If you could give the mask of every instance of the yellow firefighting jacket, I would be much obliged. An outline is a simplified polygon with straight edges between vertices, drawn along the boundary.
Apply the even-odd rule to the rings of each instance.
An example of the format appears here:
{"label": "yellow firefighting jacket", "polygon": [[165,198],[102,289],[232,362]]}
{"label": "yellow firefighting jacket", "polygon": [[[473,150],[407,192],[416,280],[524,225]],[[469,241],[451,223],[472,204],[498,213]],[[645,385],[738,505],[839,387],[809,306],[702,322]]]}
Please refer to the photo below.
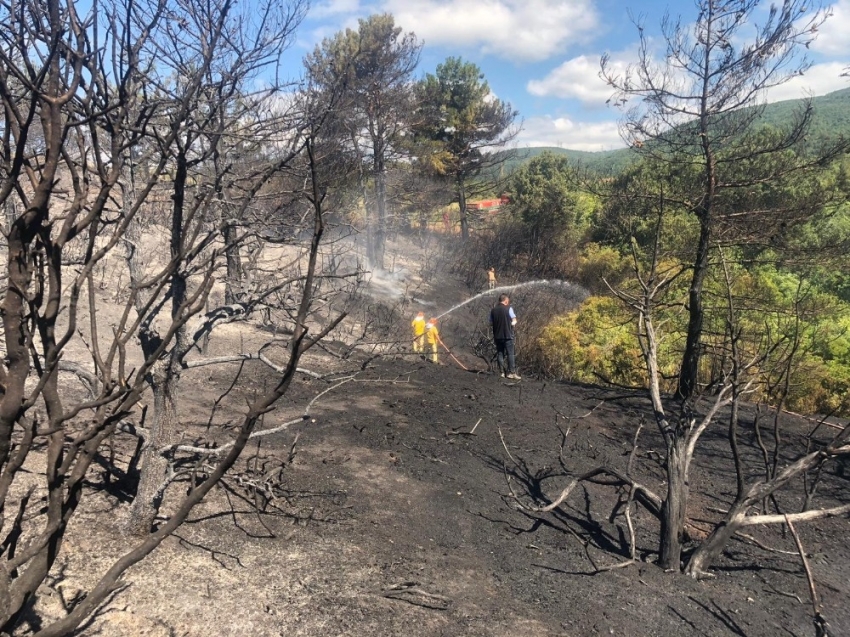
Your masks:
{"label": "yellow firefighting jacket", "polygon": [[436,345],[439,340],[439,333],[436,325],[432,323],[428,323],[426,326],[426,341],[428,345]]}
{"label": "yellow firefighting jacket", "polygon": [[411,323],[415,337],[418,337],[425,333],[426,327],[426,322],[424,317],[415,317]]}

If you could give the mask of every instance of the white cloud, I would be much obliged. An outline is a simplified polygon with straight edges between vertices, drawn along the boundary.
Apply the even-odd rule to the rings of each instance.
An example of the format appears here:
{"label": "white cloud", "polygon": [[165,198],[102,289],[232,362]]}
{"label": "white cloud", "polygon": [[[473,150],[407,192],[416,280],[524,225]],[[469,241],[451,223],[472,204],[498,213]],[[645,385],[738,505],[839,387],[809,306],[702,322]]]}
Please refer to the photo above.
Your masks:
{"label": "white cloud", "polygon": [[768,91],[766,98],[768,102],[773,102],[810,96],[817,96],[848,87],[847,79],[840,77],[842,72],[850,65],[850,61],[822,63],[814,65],[802,76],[795,77],[787,82]]}
{"label": "white cloud", "polygon": [[[602,106],[612,95],[614,91],[599,76],[599,57],[582,55],[571,59],[558,66],[543,78],[530,80],[526,87],[530,94],[541,97],[553,97],[565,99],[575,99],[589,106]],[[810,95],[818,96],[847,87],[849,83],[841,75],[850,65],[850,54],[841,61],[825,62],[812,65],[805,73],[769,90],[766,95],[767,101],[772,102],[803,97]],[[611,70],[615,73],[624,71],[628,65],[626,54],[618,54],[610,59]],[[688,84],[692,79],[682,73],[671,78],[682,83],[681,93],[689,93]]]}
{"label": "white cloud", "polygon": [[352,14],[356,13],[360,11],[360,4],[359,0],[325,0],[316,4],[310,11],[311,18],[324,18],[334,16]]}
{"label": "white cloud", "polygon": [[[579,122],[567,117],[554,117],[546,115],[527,119],[516,141],[518,147],[550,146],[589,151],[608,150],[626,146],[619,134],[618,122],[614,121],[588,122]],[[811,95],[821,95],[847,87],[847,81],[839,75],[850,63],[846,62],[834,62],[814,65],[804,76],[794,78],[788,82],[771,90],[766,97],[767,102],[772,102],[803,97]],[[573,89],[569,93],[557,92],[545,93],[560,97],[573,97],[584,100],[584,95],[594,95],[590,89]],[[532,93],[537,94],[529,88]]]}
{"label": "white cloud", "polygon": [[597,35],[599,19],[591,0],[420,0],[413,2],[406,0],[385,0],[381,8],[394,14],[396,23],[406,30],[412,30],[429,45],[450,45],[455,48],[476,47],[483,52],[508,59],[543,60],[564,49],[566,45],[589,40]]}
{"label": "white cloud", "polygon": [[819,30],[818,36],[812,44],[810,49],[829,56],[837,56],[850,54],[850,38],[848,34],[850,30],[850,0],[840,0],[831,6],[832,15],[826,21]]}
{"label": "white cloud", "polygon": [[[542,79],[529,81],[526,88],[532,95],[544,97],[574,98],[588,105],[604,105],[614,92],[599,75],[600,69],[600,56],[592,56],[582,55],[566,61],[551,71]],[[621,59],[611,59],[612,72],[621,72],[625,70],[627,62]]]}
{"label": "white cloud", "polygon": [[523,129],[517,138],[516,145],[520,147],[549,146],[566,148],[575,150],[594,151],[607,150],[624,147],[624,143],[620,137],[617,121],[592,122],[577,122],[565,117],[554,118],[550,116],[528,118],[523,124]]}

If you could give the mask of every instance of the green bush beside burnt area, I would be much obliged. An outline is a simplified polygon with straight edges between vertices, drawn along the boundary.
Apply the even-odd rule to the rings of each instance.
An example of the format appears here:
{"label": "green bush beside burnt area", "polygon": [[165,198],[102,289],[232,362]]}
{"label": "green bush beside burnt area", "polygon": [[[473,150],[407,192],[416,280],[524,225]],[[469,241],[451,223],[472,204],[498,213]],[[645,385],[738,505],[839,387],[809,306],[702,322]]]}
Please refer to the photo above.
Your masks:
{"label": "green bush beside burnt area", "polygon": [[[775,404],[784,396],[784,407],[800,413],[850,415],[850,305],[828,293],[805,286],[798,277],[768,267],[746,271],[741,268],[732,287],[732,302],[743,308],[738,324],[739,344],[753,353],[770,351],[749,373],[754,381],[751,399]],[[570,381],[595,383],[602,382],[623,386],[646,387],[646,366],[637,336],[637,324],[633,313],[618,299],[611,296],[590,296],[573,312],[555,318],[542,330],[537,342],[541,369],[546,375]],[[673,392],[687,325],[687,315],[683,310],[685,290],[678,289],[660,310],[656,325],[662,337],[658,360],[666,391]],[[712,312],[708,316],[700,374],[701,385],[709,388],[722,372],[728,348],[729,333],[723,306],[727,291],[714,279]]]}

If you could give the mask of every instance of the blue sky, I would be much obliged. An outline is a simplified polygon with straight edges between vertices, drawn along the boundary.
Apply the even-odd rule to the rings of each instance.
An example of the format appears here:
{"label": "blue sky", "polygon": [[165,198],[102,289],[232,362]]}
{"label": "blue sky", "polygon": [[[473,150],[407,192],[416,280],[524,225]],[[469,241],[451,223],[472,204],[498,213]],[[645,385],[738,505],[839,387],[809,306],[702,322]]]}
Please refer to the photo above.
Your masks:
{"label": "blue sky", "polygon": [[[316,0],[299,32],[296,48],[305,53],[323,38],[347,27],[356,28],[358,19],[374,13],[389,12],[405,31],[413,31],[424,44],[419,73],[430,72],[448,56],[459,56],[480,66],[495,94],[515,106],[524,125],[516,143],[520,146],[557,146],[582,150],[601,150],[623,147],[616,125],[622,113],[604,103],[611,93],[598,77],[600,56],[607,51],[615,64],[627,64],[636,60],[637,30],[628,15],[639,16],[649,35],[656,35],[661,19],[669,5],[671,15],[681,14],[684,23],[694,19],[694,3],[662,0]],[[769,92],[768,101],[823,94],[850,86],[850,79],[840,75],[850,64],[850,0],[825,0],[832,13],[808,52],[813,65],[805,75]]]}

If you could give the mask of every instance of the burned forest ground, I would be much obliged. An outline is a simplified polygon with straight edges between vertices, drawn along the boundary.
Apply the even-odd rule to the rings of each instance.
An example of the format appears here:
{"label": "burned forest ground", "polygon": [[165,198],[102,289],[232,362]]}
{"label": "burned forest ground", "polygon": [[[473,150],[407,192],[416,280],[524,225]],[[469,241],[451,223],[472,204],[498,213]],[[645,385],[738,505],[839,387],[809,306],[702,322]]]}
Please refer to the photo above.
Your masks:
{"label": "burned forest ground", "polygon": [[[814,635],[807,581],[792,537],[777,527],[747,529],[752,539],[734,539],[713,569],[714,579],[698,581],[656,567],[658,522],[638,506],[634,510],[638,564],[606,571],[629,555],[625,518],[608,519],[619,497],[616,487],[587,483],[550,514],[534,514],[519,507],[513,494],[526,505],[543,505],[555,498],[572,476],[603,464],[626,470],[636,429],[641,422],[634,476],[662,494],[661,444],[647,402],[639,392],[545,381],[528,376],[511,383],[488,372],[449,321],[442,334],[468,372],[445,355],[437,366],[407,352],[378,358],[343,385],[301,376],[278,408],[261,425],[266,429],[295,417],[317,396],[308,420],[249,445],[235,472],[198,507],[189,521],[151,557],[128,572],[125,586],[82,630],[85,635],[410,636],[687,635]],[[96,471],[84,512],[73,523],[60,560],[35,609],[44,617],[59,616],[133,541],[122,535],[117,522],[131,495]],[[848,521],[832,518],[798,526],[833,634],[850,634]],[[732,500],[735,478],[723,423],[708,430],[696,454],[689,517],[695,529],[708,529]],[[187,441],[204,434],[208,414],[194,408],[221,393],[230,381],[225,369],[204,368],[193,372],[180,409]],[[784,416],[780,423],[787,450],[783,464],[801,452],[812,421]],[[741,436],[751,481],[764,466],[753,436],[754,409],[746,409]],[[826,505],[846,498],[847,484],[840,467],[832,467],[819,501]],[[253,387],[272,382],[272,372],[253,361],[243,369]],[[797,484],[777,502],[786,511],[800,510],[803,489]],[[319,350],[303,363],[316,370],[337,364]],[[132,445],[121,438],[110,452],[120,459]],[[458,285],[449,302],[465,298]]]}

